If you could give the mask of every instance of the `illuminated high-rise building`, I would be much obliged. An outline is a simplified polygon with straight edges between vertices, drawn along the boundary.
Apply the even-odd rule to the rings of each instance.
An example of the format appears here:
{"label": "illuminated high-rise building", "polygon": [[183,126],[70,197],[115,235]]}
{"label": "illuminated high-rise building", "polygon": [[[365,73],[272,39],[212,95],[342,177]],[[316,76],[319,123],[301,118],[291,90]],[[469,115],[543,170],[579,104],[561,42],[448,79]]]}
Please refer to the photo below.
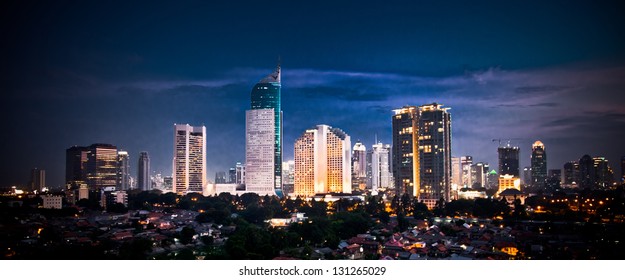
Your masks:
{"label": "illuminated high-rise building", "polygon": [[137,186],[138,189],[142,191],[148,191],[152,190],[152,182],[150,178],[150,161],[149,157],[148,152],[144,151],[140,153],[138,163]]}
{"label": "illuminated high-rise building", "polygon": [[353,145],[352,152],[352,190],[364,190],[367,182],[367,155],[366,146],[358,140],[354,146]]}
{"label": "illuminated high-rise building", "polygon": [[486,187],[486,183],[487,179],[486,180],[487,172],[486,165],[482,162],[478,162],[476,163],[471,165],[471,179],[472,183],[471,188],[477,188]]}
{"label": "illuminated high-rise building", "polygon": [[473,183],[473,179],[471,175],[471,167],[473,164],[473,160],[472,156],[462,156],[460,159],[461,169],[462,187],[467,188],[468,188],[472,187]]}
{"label": "illuminated high-rise building", "polygon": [[281,99],[281,75],[279,64],[275,71],[255,84],[251,92],[251,109],[246,112],[246,191],[283,197],[282,184],[282,122]]}
{"label": "illuminated high-rise building", "polygon": [[294,192],[295,195],[308,197],[321,193],[351,193],[351,144],[350,137],[342,130],[325,125],[319,125],[315,128],[306,130],[305,133],[296,140],[294,150],[295,159]]}
{"label": "illuminated high-rise building", "polygon": [[543,143],[537,140],[532,146],[531,165],[531,184],[533,188],[544,188],[547,178],[547,157],[545,147]]}
{"label": "illuminated high-rise building", "polygon": [[108,144],[94,144],[88,147],[87,160],[85,172],[86,172],[86,183],[91,191],[99,191],[106,188],[111,188],[115,189],[117,185],[118,158],[116,146]]}
{"label": "illuminated high-rise building", "polygon": [[174,192],[180,195],[185,195],[188,193],[202,193],[207,183],[206,170],[206,126],[200,126],[196,127],[186,124],[182,125],[174,125],[174,145],[172,186]]}
{"label": "illuminated high-rise building", "polygon": [[393,121],[393,173],[398,194],[408,193],[429,205],[440,199],[450,201],[451,179],[451,117],[448,109],[439,104],[434,103],[417,107],[409,106],[394,110]]}
{"label": "illuminated high-rise building", "polygon": [[87,156],[89,151],[87,147],[77,146],[72,146],[66,150],[66,171],[65,180],[67,185],[72,188],[77,189],[79,188],[81,184],[86,184],[86,176]]}
{"label": "illuminated high-rise building", "polygon": [[119,190],[125,191],[130,189],[130,168],[129,155],[127,151],[118,151],[117,160],[118,165],[117,174],[117,185],[116,189]]}
{"label": "illuminated high-rise building", "polygon": [[394,110],[394,114],[392,118],[392,143],[393,149],[392,153],[393,171],[397,195],[403,195],[405,192],[411,196],[417,196],[420,183],[418,143],[418,108],[415,106],[406,106],[402,108]]}
{"label": "illuminated high-rise building", "polygon": [[610,187],[614,181],[614,175],[612,169],[609,164],[608,161],[605,157],[593,157],[594,164],[593,165],[595,170],[596,178],[595,185],[599,188],[605,189]]}
{"label": "illuminated high-rise building", "polygon": [[245,184],[245,165],[239,162],[237,162],[235,166],[236,178],[235,182],[233,183],[240,184]]}
{"label": "illuminated high-rise building", "polygon": [[226,177],[226,173],[223,171],[217,171],[215,175],[215,179],[214,183],[217,184],[225,184],[227,181]]}
{"label": "illuminated high-rise building", "polygon": [[462,186],[462,170],[461,161],[460,157],[452,157],[452,180],[451,178],[452,185],[456,186],[456,188],[460,186]]}
{"label": "illuminated high-rise building", "polygon": [[368,157],[370,160],[371,176],[370,183],[370,187],[372,192],[377,192],[379,188],[387,189],[393,187],[393,181],[392,174],[390,170],[390,152],[391,148],[389,144],[385,145],[379,142],[373,145],[372,144],[372,148],[368,153]]}

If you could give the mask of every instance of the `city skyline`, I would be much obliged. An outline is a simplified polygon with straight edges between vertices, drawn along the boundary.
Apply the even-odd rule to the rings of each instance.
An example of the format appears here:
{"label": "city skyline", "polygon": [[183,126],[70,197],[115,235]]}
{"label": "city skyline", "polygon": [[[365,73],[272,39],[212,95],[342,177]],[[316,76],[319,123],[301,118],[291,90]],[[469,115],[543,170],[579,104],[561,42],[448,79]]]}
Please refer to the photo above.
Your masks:
{"label": "city skyline", "polygon": [[[207,175],[226,170],[245,160],[245,110],[249,109],[249,89],[272,69],[279,55],[282,59],[283,162],[292,159],[295,140],[304,129],[322,123],[348,131],[354,142],[360,140],[369,150],[376,136],[384,143],[390,143],[392,109],[436,102],[453,108],[452,157],[471,155],[475,161],[497,166],[497,144],[491,139],[513,139],[512,144],[520,148],[520,166],[530,166],[531,144],[539,139],[549,150],[548,169],[562,169],[565,163],[587,155],[607,158],[615,174],[620,174],[619,161],[625,152],[621,139],[625,138],[625,112],[623,108],[625,81],[625,25],[621,3],[539,3],[512,4],[491,2],[446,4],[393,2],[381,7],[371,2],[360,3],[356,12],[352,3],[338,3],[331,9],[279,1],[264,15],[257,3],[248,3],[240,10],[233,4],[192,3],[167,7],[127,3],[123,4],[81,3],[7,3],[2,26],[10,45],[4,46],[1,89],[9,95],[3,109],[9,120],[1,125],[8,136],[1,139],[4,154],[15,161],[3,161],[0,187],[27,184],[32,168],[46,169],[46,182],[53,187],[64,185],[65,149],[79,144],[110,143],[134,156],[148,150],[153,170],[171,175],[172,123],[189,123],[207,126]],[[136,160],[131,160],[131,173],[137,172]],[[233,25],[228,15],[237,15]],[[185,17],[172,15],[175,10]]]}

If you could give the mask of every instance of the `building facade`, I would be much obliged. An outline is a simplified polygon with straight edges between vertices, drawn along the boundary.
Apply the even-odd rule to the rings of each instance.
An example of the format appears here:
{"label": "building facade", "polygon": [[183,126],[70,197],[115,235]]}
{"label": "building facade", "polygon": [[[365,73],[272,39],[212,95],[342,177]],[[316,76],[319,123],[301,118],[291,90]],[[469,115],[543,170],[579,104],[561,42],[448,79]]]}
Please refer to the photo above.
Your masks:
{"label": "building facade", "polygon": [[246,174],[245,183],[247,191],[256,193],[262,196],[267,195],[276,195],[276,183],[281,183],[281,179],[276,181],[275,174],[275,116],[274,109],[256,109],[246,111]]}
{"label": "building facade", "polygon": [[152,188],[152,183],[150,177],[150,161],[149,157],[148,152],[144,151],[140,153],[138,163],[137,188],[143,191],[150,191]]}
{"label": "building facade", "polygon": [[31,170],[30,190],[39,192],[43,190],[46,186],[46,179],[45,170],[43,169],[35,168]]}
{"label": "building facade", "polygon": [[185,195],[188,193],[203,193],[203,190],[207,183],[206,170],[206,130],[205,126],[194,127],[187,124],[179,125],[174,124],[174,146],[172,186],[174,192],[180,195]]}
{"label": "building facade", "polygon": [[450,200],[452,168],[451,155],[451,116],[448,109],[439,104],[434,103],[417,107],[409,106],[394,110],[393,121],[393,175],[395,179],[395,186],[399,195],[406,193],[428,203],[438,199]]}
{"label": "building facade", "polygon": [[318,125],[316,128],[307,130],[295,141],[295,154],[294,195],[299,196],[310,197],[322,193],[351,193],[351,143],[349,135],[337,128],[333,128],[326,125]]}
{"label": "building facade", "polygon": [[499,175],[512,175],[519,178],[520,174],[519,165],[519,148],[508,145],[506,146],[498,148],[499,167]]}
{"label": "building facade", "polygon": [[[271,194],[283,197],[282,184],[282,121],[281,98],[281,70],[279,64],[275,71],[271,74],[260,80],[253,88],[251,92],[251,110],[246,111],[246,169],[247,174],[246,185],[252,188],[248,191],[259,192],[266,194],[270,194],[266,189],[272,188]],[[265,137],[267,126],[271,126],[272,130],[272,149],[269,151],[262,151],[263,157],[254,155],[260,149],[265,149],[266,141]],[[270,152],[273,158],[270,162],[265,156]],[[263,135],[262,139],[256,139],[261,132]],[[272,175],[269,177],[268,169],[270,169]],[[271,114],[271,120],[265,116]],[[253,140],[259,140],[258,144]],[[249,149],[247,145],[252,145]],[[272,164],[266,168],[267,164]]]}
{"label": "building facade", "polygon": [[352,149],[352,190],[364,190],[367,184],[367,153],[366,146],[362,142],[358,141],[354,145]]}
{"label": "building facade", "polygon": [[388,189],[393,187],[393,177],[390,168],[390,158],[391,148],[389,144],[375,143],[377,144],[372,145],[372,149],[368,153],[371,164],[367,165],[371,168],[370,175],[371,173],[370,181],[369,185],[372,192],[376,192],[380,189]]}
{"label": "building facade", "polygon": [[118,165],[117,174],[117,190],[126,191],[130,189],[130,167],[129,156],[128,152],[119,150],[117,156],[117,161]]}
{"label": "building facade", "polygon": [[540,141],[536,141],[532,146],[531,165],[531,184],[534,189],[540,189],[544,188],[546,183],[547,177],[547,156],[544,144]]}
{"label": "building facade", "polygon": [[87,148],[87,161],[85,170],[86,174],[86,183],[91,191],[99,191],[104,188],[117,187],[117,180],[118,162],[117,147],[109,144],[93,144]]}

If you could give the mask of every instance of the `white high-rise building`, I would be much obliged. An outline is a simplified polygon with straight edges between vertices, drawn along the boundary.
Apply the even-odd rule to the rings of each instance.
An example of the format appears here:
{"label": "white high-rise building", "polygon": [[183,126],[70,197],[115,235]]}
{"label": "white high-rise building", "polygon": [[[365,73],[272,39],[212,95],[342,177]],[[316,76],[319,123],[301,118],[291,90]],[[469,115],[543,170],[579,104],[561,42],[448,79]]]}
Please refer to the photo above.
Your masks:
{"label": "white high-rise building", "polygon": [[316,128],[307,130],[295,141],[295,173],[294,194],[298,196],[311,196],[321,193],[351,193],[351,144],[350,137],[342,130],[325,125],[318,125]]}
{"label": "white high-rise building", "polygon": [[390,161],[389,156],[391,147],[387,144],[378,143],[371,146],[373,150],[369,151],[370,155],[369,157],[371,161],[371,174],[370,187],[372,192],[377,192],[379,188],[391,188],[393,185],[393,179],[392,174],[390,170]]}
{"label": "white high-rise building", "polygon": [[262,196],[267,195],[275,195],[274,169],[275,153],[275,118],[274,109],[257,109],[246,111],[246,155],[245,178],[246,191],[256,193]]}
{"label": "white high-rise building", "polygon": [[117,160],[118,160],[117,179],[117,190],[123,190],[125,191],[130,189],[130,168],[129,155],[127,151],[123,151],[119,150]]}
{"label": "white high-rise building", "polygon": [[179,125],[174,124],[174,139],[173,177],[173,191],[178,194],[183,195],[193,192],[202,193],[207,183],[206,170],[206,126],[193,127],[187,124]]}

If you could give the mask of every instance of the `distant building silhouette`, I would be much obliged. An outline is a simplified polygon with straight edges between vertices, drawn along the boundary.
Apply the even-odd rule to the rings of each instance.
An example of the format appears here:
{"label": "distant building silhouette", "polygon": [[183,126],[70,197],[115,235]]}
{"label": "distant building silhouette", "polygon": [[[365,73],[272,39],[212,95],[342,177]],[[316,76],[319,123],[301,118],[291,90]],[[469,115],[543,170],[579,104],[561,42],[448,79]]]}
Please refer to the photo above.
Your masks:
{"label": "distant building silhouette", "polygon": [[152,183],[150,177],[150,161],[149,157],[148,152],[144,151],[140,153],[138,163],[137,186],[137,188],[143,191],[148,191],[152,190]]}

